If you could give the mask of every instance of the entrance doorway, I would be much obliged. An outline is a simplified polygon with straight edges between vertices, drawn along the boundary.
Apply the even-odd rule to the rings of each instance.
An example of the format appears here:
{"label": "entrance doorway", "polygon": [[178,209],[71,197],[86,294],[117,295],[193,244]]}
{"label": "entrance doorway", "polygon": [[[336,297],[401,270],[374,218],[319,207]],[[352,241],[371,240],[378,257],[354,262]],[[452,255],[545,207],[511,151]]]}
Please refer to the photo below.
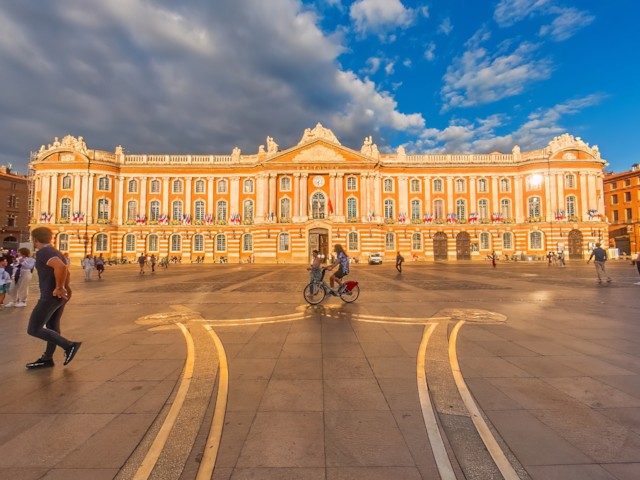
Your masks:
{"label": "entrance doorway", "polygon": [[456,244],[457,260],[471,260],[470,249],[470,235],[466,232],[460,232],[456,238]]}
{"label": "entrance doorway", "polygon": [[583,238],[582,234],[579,230],[575,229],[569,232],[568,237],[569,259],[577,259],[575,260],[583,259]]}
{"label": "entrance doorway", "polygon": [[447,241],[447,235],[443,232],[438,232],[433,235],[433,242],[434,260],[447,260],[447,248],[448,250]]}
{"label": "entrance doorway", "polygon": [[327,261],[329,257],[329,237],[327,229],[320,228],[316,228],[309,231],[309,240],[308,257],[310,262],[312,257],[311,252],[314,250],[318,250],[320,255]]}

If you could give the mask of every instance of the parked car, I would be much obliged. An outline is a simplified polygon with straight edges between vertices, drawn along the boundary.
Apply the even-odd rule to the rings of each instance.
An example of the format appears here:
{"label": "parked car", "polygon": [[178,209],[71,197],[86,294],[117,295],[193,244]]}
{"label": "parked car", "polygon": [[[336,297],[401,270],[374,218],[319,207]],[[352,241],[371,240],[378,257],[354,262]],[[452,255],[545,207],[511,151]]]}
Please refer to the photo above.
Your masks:
{"label": "parked car", "polygon": [[382,264],[382,255],[379,253],[370,253],[368,263],[371,265],[378,264],[376,265]]}

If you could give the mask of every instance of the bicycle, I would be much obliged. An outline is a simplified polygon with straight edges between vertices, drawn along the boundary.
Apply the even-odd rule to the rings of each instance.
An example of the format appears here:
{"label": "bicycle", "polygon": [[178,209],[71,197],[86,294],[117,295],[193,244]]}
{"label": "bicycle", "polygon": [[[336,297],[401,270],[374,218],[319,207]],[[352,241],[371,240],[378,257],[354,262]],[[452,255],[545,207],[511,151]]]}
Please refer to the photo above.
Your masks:
{"label": "bicycle", "polygon": [[325,299],[327,295],[339,296],[345,303],[352,303],[359,297],[360,289],[357,281],[347,281],[340,286],[337,292],[335,292],[323,281],[326,271],[326,270],[322,268],[322,275],[319,281],[313,281],[308,284],[303,291],[303,295],[306,301],[311,305],[316,305],[320,303]]}

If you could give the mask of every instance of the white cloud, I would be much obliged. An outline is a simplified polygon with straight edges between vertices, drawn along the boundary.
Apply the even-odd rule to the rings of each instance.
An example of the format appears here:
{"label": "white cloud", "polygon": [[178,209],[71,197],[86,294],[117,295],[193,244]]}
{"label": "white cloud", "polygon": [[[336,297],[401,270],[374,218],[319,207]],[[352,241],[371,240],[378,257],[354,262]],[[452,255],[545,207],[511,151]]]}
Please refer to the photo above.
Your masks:
{"label": "white cloud", "polygon": [[552,70],[549,60],[533,58],[538,45],[527,42],[521,42],[511,53],[503,52],[505,45],[501,46],[499,54],[492,54],[481,45],[488,39],[489,35],[485,30],[479,30],[466,44],[467,50],[460,56],[455,58],[443,77],[445,84],[441,91],[444,102],[443,110],[455,107],[466,107],[490,103],[521,93],[527,85],[533,82],[549,78]]}
{"label": "white cloud", "polygon": [[585,11],[580,11],[574,8],[555,8],[550,10],[557,15],[550,25],[545,25],[541,27],[539,32],[541,36],[550,36],[553,41],[563,41],[571,37],[579,30],[589,25],[595,20],[594,16]]}
{"label": "white cloud", "polygon": [[378,57],[371,57],[367,59],[366,63],[367,67],[363,69],[363,73],[367,74],[368,75],[372,75],[376,73],[379,69],[381,64],[382,59]]}
{"label": "white cloud", "polygon": [[435,52],[436,46],[434,42],[431,42],[426,46],[424,54],[424,58],[429,61],[433,61],[435,58]]}
{"label": "white cloud", "polygon": [[400,28],[406,28],[412,25],[415,19],[415,11],[407,8],[402,4],[400,0],[358,0],[352,4],[350,11],[350,17],[354,23],[354,27],[357,32],[361,34],[382,34]]}
{"label": "white cloud", "polygon": [[440,24],[438,28],[438,32],[442,33],[448,36],[452,31],[453,30],[453,26],[449,17],[446,17]]}
{"label": "white cloud", "polygon": [[530,16],[544,7],[548,4],[550,0],[500,0],[494,11],[494,20],[502,27],[508,27]]}
{"label": "white cloud", "polygon": [[387,64],[385,67],[385,73],[388,75],[392,75],[394,72],[395,63],[391,61],[387,63]]}

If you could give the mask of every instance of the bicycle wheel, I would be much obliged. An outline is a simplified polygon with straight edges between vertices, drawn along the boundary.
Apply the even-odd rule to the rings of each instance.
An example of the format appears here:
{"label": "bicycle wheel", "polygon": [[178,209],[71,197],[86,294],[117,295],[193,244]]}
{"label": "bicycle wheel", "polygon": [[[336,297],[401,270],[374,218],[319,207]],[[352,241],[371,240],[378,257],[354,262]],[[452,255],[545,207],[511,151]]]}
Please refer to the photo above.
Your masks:
{"label": "bicycle wheel", "polygon": [[347,303],[351,303],[355,301],[359,296],[360,290],[359,285],[357,285],[350,291],[344,291],[344,292],[340,294],[340,298],[345,302]]}
{"label": "bicycle wheel", "polygon": [[312,282],[308,284],[305,288],[303,292],[303,296],[308,303],[312,305],[316,305],[320,303],[324,300],[326,293],[324,289],[320,284]]}

